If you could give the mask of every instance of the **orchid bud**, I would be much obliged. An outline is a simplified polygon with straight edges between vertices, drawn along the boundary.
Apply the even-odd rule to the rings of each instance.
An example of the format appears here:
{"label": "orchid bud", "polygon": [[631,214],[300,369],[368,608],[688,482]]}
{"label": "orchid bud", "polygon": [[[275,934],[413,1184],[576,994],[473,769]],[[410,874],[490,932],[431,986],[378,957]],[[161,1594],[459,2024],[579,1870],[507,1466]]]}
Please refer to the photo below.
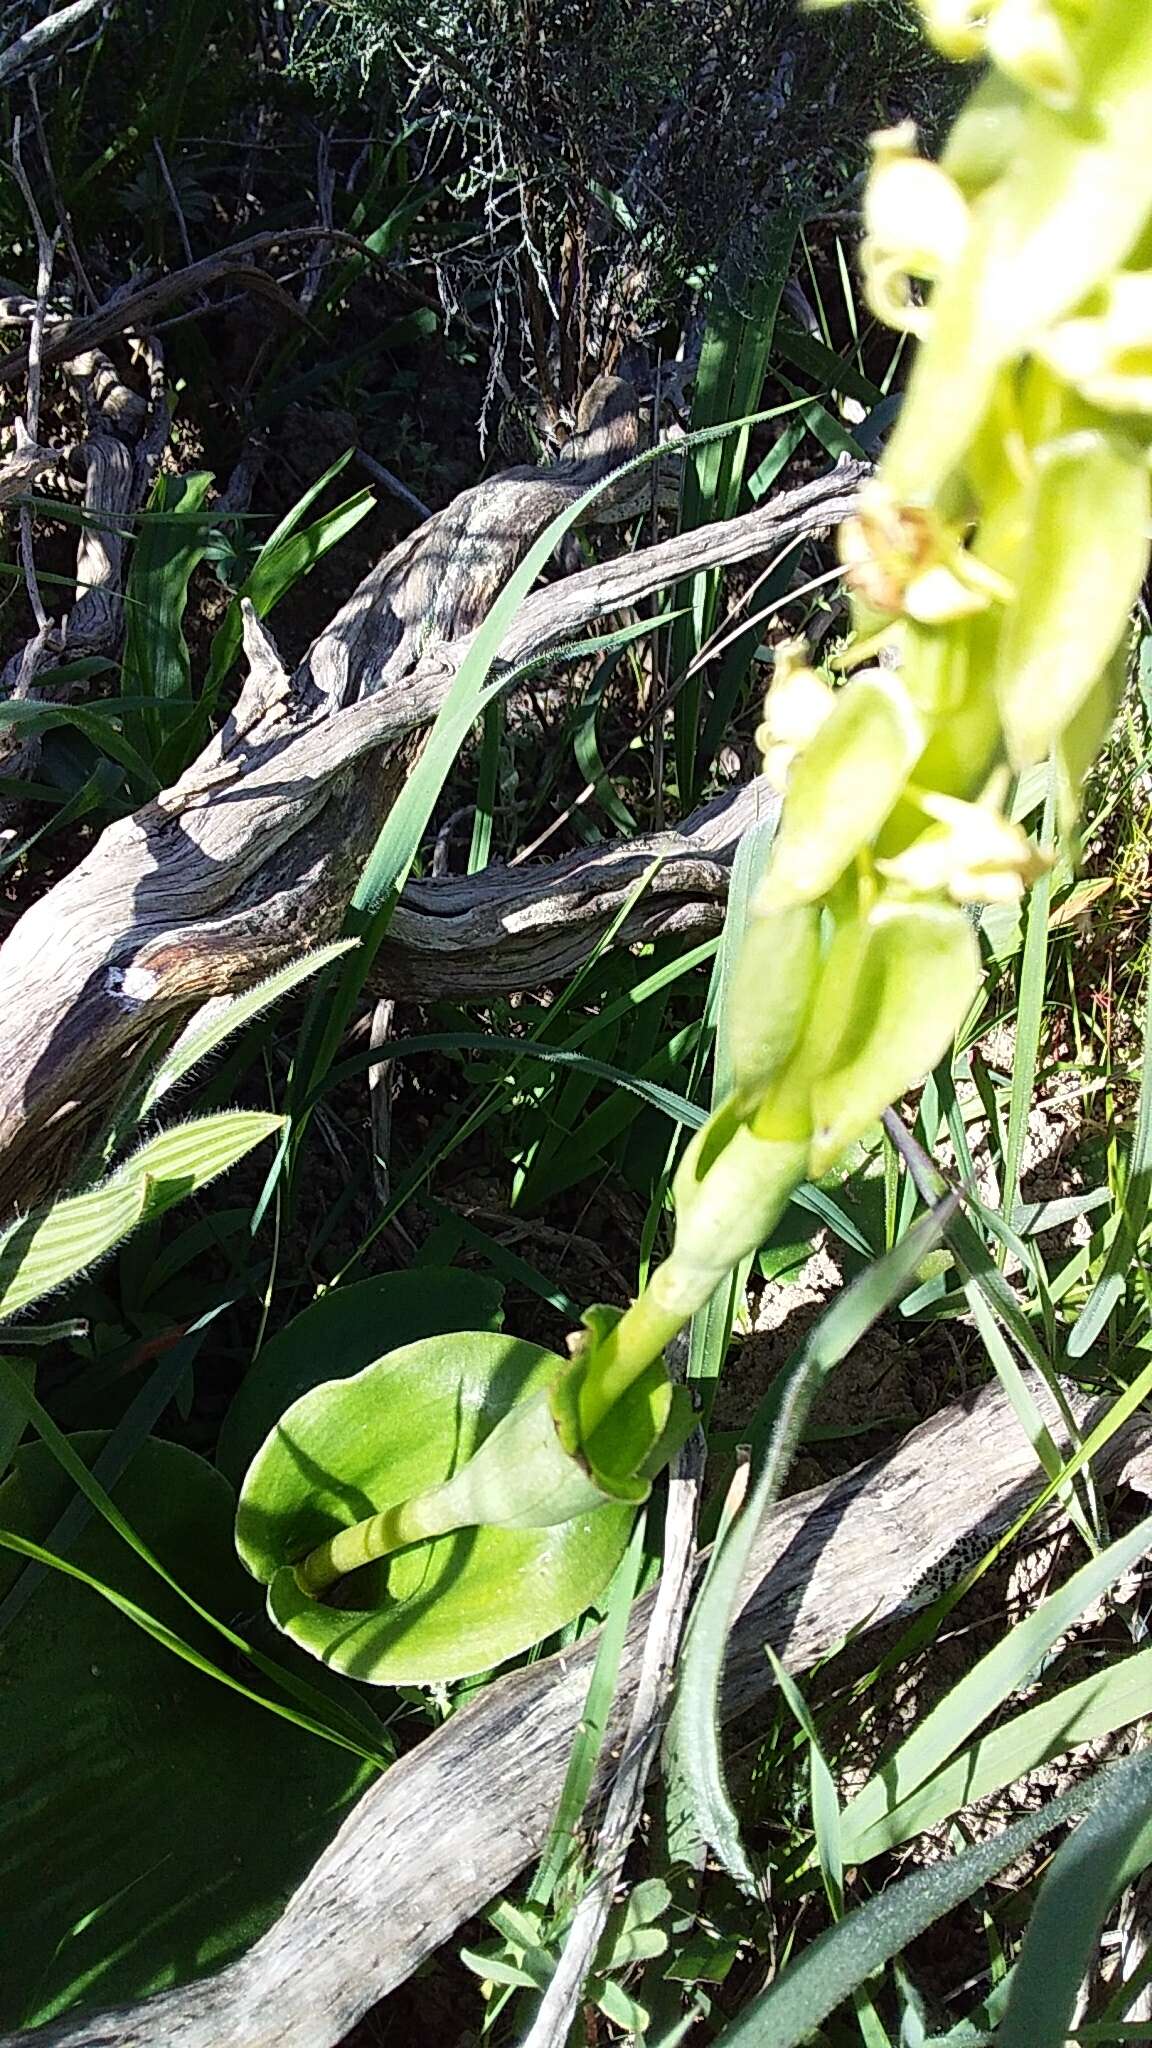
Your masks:
{"label": "orchid bud", "polygon": [[704,1306],[735,1264],[756,1250],[771,1233],[806,1168],[810,1134],[803,1118],[798,1131],[760,1134],[731,1101],[720,1108],[692,1140],[677,1171],[673,1185],[677,1217],[675,1241],[670,1255],[648,1283],[662,1306],[684,1320]]}
{"label": "orchid bud", "polygon": [[1056,325],[1038,341],[1036,352],[1055,374],[1097,408],[1118,413],[1152,414],[1152,271],[1120,271],[1100,293],[1093,309]]}
{"label": "orchid bud", "polygon": [[974,59],[982,55],[984,44],[984,24],[988,11],[988,0],[917,0],[927,33],[942,54],[956,60]]}
{"label": "orchid bud", "polygon": [[791,1057],[802,1038],[816,984],[820,954],[820,912],[817,906],[803,903],[750,918],[735,969],[729,1003],[728,1048],[735,1089],[741,1100],[754,1101],[760,1098]]}
{"label": "orchid bud", "polygon": [[994,683],[1010,759],[1018,768],[1043,759],[1093,689],[1123,635],[1147,567],[1150,490],[1148,468],[1138,449],[1121,436],[1086,428],[1044,451],[1037,467],[1027,546],[1020,570],[1018,598],[1006,615]]}
{"label": "orchid bud", "polygon": [[989,18],[986,34],[986,53],[1001,70],[1047,105],[1062,110],[1074,105],[1080,89],[1080,70],[1065,26],[1051,0],[999,0]]}
{"label": "orchid bud", "polygon": [[982,612],[994,601],[1008,601],[1012,588],[994,569],[965,547],[961,534],[950,530],[936,514],[913,504],[899,504],[878,478],[861,496],[859,511],[840,528],[840,553],[847,583],[874,612],[902,613],[919,624],[938,625]]}
{"label": "orchid bud", "polygon": [[754,737],[762,756],[765,776],[776,790],[784,791],[793,759],[807,746],[836,704],[835,692],[807,663],[802,641],[785,642],[776,652],[773,681],[765,699],[763,720]]}
{"label": "orchid bud", "polygon": [[877,858],[877,869],[886,879],[917,895],[946,895],[956,903],[1017,903],[1026,889],[1051,865],[1023,832],[992,803],[966,802],[936,791],[916,791],[916,805],[933,822],[899,854],[887,859]]}
{"label": "orchid bud", "polygon": [[817,1072],[812,1087],[814,1130],[807,1164],[810,1177],[827,1173],[850,1144],[863,1135],[889,1105],[919,1083],[949,1048],[979,986],[980,964],[974,929],[962,911],[938,905],[881,903],[867,917],[840,928],[827,954],[813,1016],[815,1029],[808,1053]]}
{"label": "orchid bud", "polygon": [[912,280],[934,283],[958,263],[969,232],[969,213],[963,195],[944,170],[916,153],[914,124],[906,122],[872,136],[874,162],[864,201],[865,238],[861,254],[865,296],[873,312],[885,323],[901,331],[926,333],[931,323],[931,312],[912,297]]}
{"label": "orchid bud", "polygon": [[757,894],[756,907],[762,913],[814,902],[827,894],[856,856],[870,844],[898,797],[924,741],[924,727],[899,679],[878,668],[859,673],[840,691],[833,711],[792,768],[783,816],[767,873]]}

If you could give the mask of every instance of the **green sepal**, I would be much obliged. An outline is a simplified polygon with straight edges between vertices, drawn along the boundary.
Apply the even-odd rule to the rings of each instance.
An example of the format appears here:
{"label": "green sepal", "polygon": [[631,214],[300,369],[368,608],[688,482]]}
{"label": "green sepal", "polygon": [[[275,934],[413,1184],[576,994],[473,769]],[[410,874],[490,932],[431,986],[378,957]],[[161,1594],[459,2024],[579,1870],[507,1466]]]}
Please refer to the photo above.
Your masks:
{"label": "green sepal", "polygon": [[878,671],[868,671],[854,677],[839,694],[833,710],[791,767],[783,815],[757,905],[766,911],[815,902],[826,895],[856,856],[871,844],[898,797],[924,741],[924,728],[899,680]]}
{"label": "green sepal", "polygon": [[1053,749],[1056,780],[1057,827],[1068,851],[1075,858],[1076,830],[1083,784],[1118,713],[1126,681],[1128,648],[1126,636],[1115,648],[1112,658],[1061,733]]}
{"label": "green sepal", "polygon": [[925,903],[881,903],[870,915],[839,930],[826,956],[822,985],[827,994],[814,1013],[812,1105],[816,1124],[808,1161],[808,1173],[815,1178],[830,1170],[844,1151],[899,1097],[922,1080],[948,1048],[980,984],[979,952],[972,925],[961,909]]}
{"label": "green sepal", "polygon": [[1020,769],[1043,759],[1096,687],[1126,629],[1130,611],[1143,581],[1148,559],[1149,479],[1145,460],[1120,434],[1090,430],[1069,435],[1064,445],[1040,457],[1027,548],[1019,571],[1019,596],[1006,615],[997,664],[996,692],[1011,761]]}
{"label": "green sepal", "polygon": [[587,1433],[581,1421],[581,1402],[595,1383],[606,1343],[622,1319],[620,1310],[597,1304],[582,1319],[593,1340],[561,1369],[548,1391],[558,1439],[579,1462],[604,1499],[640,1504],[649,1494],[651,1477],[666,1463],[675,1446],[661,1459],[658,1452],[668,1429],[674,1394],[661,1358],[655,1359],[611,1404],[600,1424]]}
{"label": "green sepal", "polygon": [[820,952],[820,910],[816,904],[801,904],[751,915],[745,932],[734,972],[728,1015],[728,1051],[735,1090],[741,1098],[754,1102],[785,1066],[801,1041],[818,975]]}
{"label": "green sepal", "polygon": [[671,1385],[668,1416],[664,1429],[641,1469],[641,1475],[652,1481],[663,1471],[690,1437],[699,1420],[691,1389],[685,1385]]}

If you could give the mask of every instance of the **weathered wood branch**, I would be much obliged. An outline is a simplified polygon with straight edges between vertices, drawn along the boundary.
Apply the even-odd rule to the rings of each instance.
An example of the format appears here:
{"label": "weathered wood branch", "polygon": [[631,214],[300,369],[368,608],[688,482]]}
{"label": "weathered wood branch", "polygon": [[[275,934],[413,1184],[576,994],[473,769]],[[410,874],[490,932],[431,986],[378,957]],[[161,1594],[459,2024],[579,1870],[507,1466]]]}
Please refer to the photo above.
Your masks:
{"label": "weathered wood branch", "polygon": [[111,11],[111,0],[70,0],[67,4],[35,23],[0,51],[0,85],[8,89],[24,74],[50,57],[55,58],[59,53],[58,46],[97,15]]}
{"label": "weathered wood branch", "polygon": [[674,936],[691,943],[717,932],[723,922],[731,863],[740,836],[750,823],[776,818],[779,796],[761,779],[710,803],[679,829],[571,854],[541,866],[491,867],[471,876],[411,882],[403,894],[374,968],[374,980],[390,993],[414,999],[481,997],[541,987],[569,976],[582,964],[655,862],[660,864],[615,936],[617,945]]}
{"label": "weathered wood branch", "polygon": [[[215,1977],[91,2018],[66,2017],[41,2029],[2,2037],[0,2048],[32,2042],[47,2048],[333,2048],[351,2026],[535,1859],[547,1837],[590,1678],[597,1642],[593,1639],[500,1681],[391,1769],[365,1795],[268,1933],[243,1957]],[[744,1583],[744,1606],[730,1640],[723,1711],[730,1718],[766,1695],[773,1686],[764,1643],[769,1642],[793,1672],[809,1668],[855,1631],[874,1629],[928,1603],[1013,1522],[1043,1486],[1043,1475],[1003,1393],[996,1386],[933,1417],[887,1454],[782,1503],[765,1519]],[[1152,1490],[1152,1418],[1139,1413],[1119,1432],[1095,1467],[1101,1487]],[[604,1796],[633,1701],[653,1593],[633,1610],[596,1796]],[[1060,1441],[1066,1440],[1053,1398],[1038,1379],[1031,1389]]]}
{"label": "weathered wood branch", "polygon": [[[168,433],[169,419],[160,353],[154,342],[144,347],[150,369],[148,398],[126,385],[108,358],[98,351],[76,357],[67,364],[67,380],[84,411],[86,434],[71,456],[84,479],[84,519],[76,551],[76,599],[66,614],[12,655],[0,670],[0,698],[37,696],[36,680],[42,670],[76,658],[115,654],[121,637],[123,612],[122,578],[125,532],[149,488]],[[0,772],[10,775],[32,772],[40,744],[17,727],[0,732]],[[86,685],[77,682],[69,695],[83,695]]]}
{"label": "weathered wood branch", "polygon": [[0,460],[0,509],[25,496],[32,488],[40,475],[60,465],[64,458],[60,450],[30,441],[23,429],[23,424],[18,418],[16,447],[12,452]]}
{"label": "weathered wood branch", "polygon": [[[299,951],[332,935],[385,812],[408,770],[420,730],[434,717],[489,605],[515,564],[555,514],[619,466],[635,446],[635,408],[629,386],[603,379],[559,464],[511,471],[463,495],[392,550],[359,586],[291,676],[253,614],[246,621],[247,682],[226,725],[175,786],[108,830],[81,864],[20,918],[0,950],[0,1013],[6,1018],[7,1056],[0,1078],[0,1214],[48,1194],[63,1182],[89,1127],[101,1117],[125,1067],[166,1021],[213,997],[238,992]],[[543,588],[520,609],[499,653],[506,668],[571,639],[588,624],[687,573],[764,554],[839,521],[851,503],[859,473],[845,468],[741,518],[694,532]],[[676,929],[668,893],[686,871],[673,865],[655,887],[635,930]],[[717,879],[709,854],[686,893],[716,900]],[[527,871],[538,894],[549,894],[547,871]],[[542,953],[548,974],[558,957],[550,946]],[[506,921],[511,963],[516,916]],[[662,896],[664,924],[649,921]],[[587,912],[585,930],[603,929]]]}

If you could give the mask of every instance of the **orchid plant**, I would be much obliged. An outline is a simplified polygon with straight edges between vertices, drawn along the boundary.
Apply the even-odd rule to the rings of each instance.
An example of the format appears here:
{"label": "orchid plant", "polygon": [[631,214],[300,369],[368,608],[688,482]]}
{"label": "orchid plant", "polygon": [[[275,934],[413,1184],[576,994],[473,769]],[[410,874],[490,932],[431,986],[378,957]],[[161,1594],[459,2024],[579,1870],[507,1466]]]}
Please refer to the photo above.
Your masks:
{"label": "orchid plant", "polygon": [[674,1180],[675,1243],[626,1312],[592,1308],[566,1360],[488,1333],[407,1346],[352,1379],[316,1388],[286,1412],[250,1468],[239,1506],[238,1547],[287,1633],[339,1668],[376,1681],[457,1676],[515,1653],[595,1600],[622,1555],[635,1509],[691,1424],[691,1406],[665,1370],[667,1344],[772,1229],[798,1182],[823,1173],[947,1052],[977,992],[981,969],[972,905],[1019,900],[1045,859],[1010,816],[1015,777],[1050,759],[1063,829],[1073,830],[1083,779],[1111,723],[1122,683],[1129,616],[1148,564],[1152,430],[1152,8],[1132,0],[917,0],[927,33],[946,55],[989,60],[937,164],[922,157],[908,125],[875,137],[862,260],[867,299],[880,319],[919,338],[918,355],[891,443],[839,539],[856,626],[835,687],[794,643],[780,653],[760,735],[767,773],[785,792],[780,830],[753,904],[732,1001],[734,1089],[690,1143]]}

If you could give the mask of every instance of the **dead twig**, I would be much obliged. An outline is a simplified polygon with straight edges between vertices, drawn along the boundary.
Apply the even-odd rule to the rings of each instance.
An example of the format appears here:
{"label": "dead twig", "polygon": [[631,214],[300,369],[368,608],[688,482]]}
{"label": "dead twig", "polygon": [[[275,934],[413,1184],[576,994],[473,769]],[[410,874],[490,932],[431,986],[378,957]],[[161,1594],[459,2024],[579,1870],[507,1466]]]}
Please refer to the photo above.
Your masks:
{"label": "dead twig", "polygon": [[[44,224],[22,162],[21,147],[22,123],[18,116],[13,124],[12,169],[33,226],[37,249],[37,283],[27,351],[27,391],[22,436],[17,451],[38,445],[45,324],[54,260],[54,244]],[[35,647],[37,655],[46,642],[51,628],[38,585],[33,544],[31,507],[21,505],[19,523],[22,568],[36,631],[29,648]],[[24,695],[35,669],[36,655],[32,655],[22,664],[13,694]]]}
{"label": "dead twig", "polygon": [[[242,278],[248,289],[269,299],[289,320],[308,323],[295,298],[257,264],[259,258],[297,242],[322,239],[335,246],[352,248],[375,267],[386,267],[385,261],[360,238],[332,227],[310,227],[260,233],[181,269],[152,280],[116,298],[95,313],[68,323],[66,332],[55,330],[45,339],[41,357],[46,364],[98,348],[127,331],[151,331],[165,311],[178,299],[207,291],[214,283]],[[11,381],[28,367],[28,349],[18,349],[0,358],[0,382]]]}

